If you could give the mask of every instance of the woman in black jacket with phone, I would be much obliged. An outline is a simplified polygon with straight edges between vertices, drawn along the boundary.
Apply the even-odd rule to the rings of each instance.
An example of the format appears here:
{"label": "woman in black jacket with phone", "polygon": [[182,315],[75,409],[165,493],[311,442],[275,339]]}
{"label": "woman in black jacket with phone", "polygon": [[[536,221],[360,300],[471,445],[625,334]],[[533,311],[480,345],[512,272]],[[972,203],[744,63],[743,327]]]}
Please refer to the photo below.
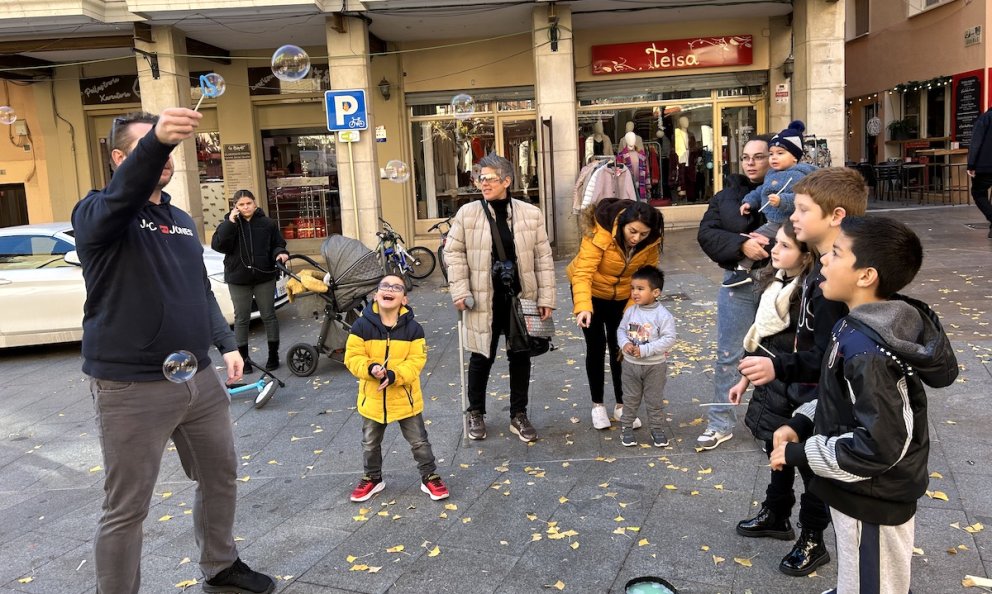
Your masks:
{"label": "woman in black jacket with phone", "polygon": [[233,197],[235,205],[228,217],[218,226],[211,243],[213,249],[224,254],[224,277],[229,289],[235,312],[234,332],[238,348],[245,361],[245,374],[253,371],[250,363],[248,341],[252,301],[254,299],[265,327],[268,345],[268,359],[264,368],[270,371],[279,367],[279,329],[274,304],[278,271],[274,263],[287,261],[289,257],[285,242],[275,221],[267,217],[259,207],[253,194],[247,190],[238,190]]}

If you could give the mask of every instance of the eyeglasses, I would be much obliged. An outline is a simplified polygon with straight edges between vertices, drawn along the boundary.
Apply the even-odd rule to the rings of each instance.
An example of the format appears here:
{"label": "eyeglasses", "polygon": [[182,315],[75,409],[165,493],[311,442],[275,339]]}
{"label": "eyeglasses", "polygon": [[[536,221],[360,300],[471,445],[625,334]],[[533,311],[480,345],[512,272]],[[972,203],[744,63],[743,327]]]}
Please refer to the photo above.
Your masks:
{"label": "eyeglasses", "polygon": [[398,284],[394,284],[383,282],[378,285],[378,290],[395,293],[401,293],[405,292],[405,286]]}
{"label": "eyeglasses", "polygon": [[477,180],[479,184],[494,184],[499,182],[503,179],[499,175],[493,174],[486,174],[478,176]]}
{"label": "eyeglasses", "polygon": [[742,155],[740,160],[743,162],[754,162],[763,161],[768,159],[768,155],[759,153],[754,155]]}

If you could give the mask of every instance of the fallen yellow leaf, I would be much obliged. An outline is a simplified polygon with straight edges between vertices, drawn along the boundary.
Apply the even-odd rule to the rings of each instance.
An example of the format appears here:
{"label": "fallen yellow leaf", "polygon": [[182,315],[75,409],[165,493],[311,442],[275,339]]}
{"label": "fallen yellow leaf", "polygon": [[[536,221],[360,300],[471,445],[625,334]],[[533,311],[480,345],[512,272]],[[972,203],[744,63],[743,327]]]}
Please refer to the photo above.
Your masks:
{"label": "fallen yellow leaf", "polygon": [[400,544],[402,545],[397,545],[386,549],[386,552],[393,553],[398,553],[404,551],[404,545]]}
{"label": "fallen yellow leaf", "polygon": [[711,467],[707,467],[698,471],[698,474],[705,475],[710,474],[712,473],[712,469]]}
{"label": "fallen yellow leaf", "polygon": [[161,516],[157,521],[162,522],[170,520],[174,517],[173,516],[168,514]]}
{"label": "fallen yellow leaf", "polygon": [[930,473],[929,477],[931,478],[938,479],[942,479],[943,477],[939,472],[933,471],[935,472]]}
{"label": "fallen yellow leaf", "polygon": [[372,566],[368,567],[368,573],[377,573],[381,570],[381,566]]}
{"label": "fallen yellow leaf", "polygon": [[639,547],[641,547],[646,546],[650,544],[647,538],[642,538],[637,543]]}
{"label": "fallen yellow leaf", "polygon": [[343,559],[349,563],[353,563],[358,560],[358,557],[357,557],[353,555],[349,555]]}
{"label": "fallen yellow leaf", "polygon": [[577,541],[572,543],[568,546],[574,550],[579,548],[579,542],[578,543]]}
{"label": "fallen yellow leaf", "polygon": [[677,490],[677,488],[675,485],[671,484],[666,484],[665,487],[665,489],[672,490]]}
{"label": "fallen yellow leaf", "polygon": [[562,592],[565,588],[565,584],[560,580],[559,579],[556,583],[548,587],[556,589]]}
{"label": "fallen yellow leaf", "polygon": [[161,499],[166,499],[170,498],[173,494],[172,492],[163,492],[161,496],[163,498]]}
{"label": "fallen yellow leaf", "polygon": [[725,558],[714,555],[716,554],[712,555],[712,556],[714,564],[717,565],[725,561]]}
{"label": "fallen yellow leaf", "polygon": [[450,504],[445,504],[444,508],[447,510],[451,510],[454,511],[458,509],[457,505],[456,504],[448,503]]}
{"label": "fallen yellow leaf", "polygon": [[750,559],[744,558],[739,558],[735,557],[734,559],[735,563],[736,563],[744,567],[752,567],[752,563]]}
{"label": "fallen yellow leaf", "polygon": [[701,550],[705,552],[710,550],[710,547],[707,545],[702,545],[700,548]]}
{"label": "fallen yellow leaf", "polygon": [[983,523],[978,522],[970,526],[966,526],[963,531],[973,534],[982,531],[984,528]]}
{"label": "fallen yellow leaf", "polygon": [[89,472],[94,473],[92,472],[97,472],[103,470],[102,466],[97,465],[89,469]]}
{"label": "fallen yellow leaf", "polygon": [[932,499],[936,499],[944,501],[949,501],[948,496],[944,492],[940,491],[928,491],[930,490],[924,492],[928,497]]}
{"label": "fallen yellow leaf", "polygon": [[[26,584],[32,582],[34,578],[29,576],[27,577],[17,579],[19,583]],[[181,587],[180,584],[177,584],[177,587]],[[195,580],[193,582],[195,585]]]}
{"label": "fallen yellow leaf", "polygon": [[919,556],[923,556],[925,553],[923,549],[918,547],[913,547],[912,553],[915,555]]}
{"label": "fallen yellow leaf", "polygon": [[966,575],[962,582],[962,586],[967,587],[992,587],[992,579],[981,577]]}
{"label": "fallen yellow leaf", "polygon": [[246,475],[246,476],[236,479],[237,480],[241,482],[247,482],[250,480],[250,476]]}
{"label": "fallen yellow leaf", "polygon": [[561,496],[559,499],[559,503],[562,504],[568,502],[568,498]]}
{"label": "fallen yellow leaf", "polygon": [[441,552],[439,547],[435,546],[428,554],[429,555],[427,556],[432,558],[438,556]]}
{"label": "fallen yellow leaf", "polygon": [[367,571],[369,568],[369,566],[362,564],[355,564],[357,565],[352,565],[352,566],[349,571]]}

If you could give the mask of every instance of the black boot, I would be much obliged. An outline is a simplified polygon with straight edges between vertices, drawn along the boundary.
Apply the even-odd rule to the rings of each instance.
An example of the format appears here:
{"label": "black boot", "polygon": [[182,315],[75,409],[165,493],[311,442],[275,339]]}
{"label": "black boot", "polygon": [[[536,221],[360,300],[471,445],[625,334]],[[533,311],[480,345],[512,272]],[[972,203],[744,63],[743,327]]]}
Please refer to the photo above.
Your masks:
{"label": "black boot", "polygon": [[763,505],[757,515],[752,518],[740,521],[737,525],[736,530],[739,535],[747,537],[768,537],[783,540],[791,540],[795,538],[795,533],[788,517],[782,517]]}
{"label": "black boot", "polygon": [[823,541],[823,531],[803,528],[800,536],[792,549],[782,560],[779,566],[780,571],[784,574],[797,577],[809,575],[818,567],[829,562],[830,557]]}
{"label": "black boot", "polygon": [[268,357],[265,368],[268,371],[272,371],[276,369],[280,366],[278,351],[279,351],[279,341],[270,342],[268,344]]}
{"label": "black boot", "polygon": [[254,371],[250,361],[249,354],[249,345],[238,346],[238,350],[242,357],[244,361],[243,374],[247,375]]}

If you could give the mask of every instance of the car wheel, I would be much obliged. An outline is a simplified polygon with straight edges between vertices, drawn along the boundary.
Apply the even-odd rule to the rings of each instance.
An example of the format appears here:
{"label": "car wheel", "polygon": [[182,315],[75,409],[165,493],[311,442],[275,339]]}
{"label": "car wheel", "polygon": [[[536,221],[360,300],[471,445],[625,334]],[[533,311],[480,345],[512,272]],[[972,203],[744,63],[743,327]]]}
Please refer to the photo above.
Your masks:
{"label": "car wheel", "polygon": [[307,377],[313,374],[316,368],[319,355],[318,350],[312,345],[304,343],[299,343],[292,346],[289,350],[287,356],[287,363],[290,371],[295,375],[301,377]]}

